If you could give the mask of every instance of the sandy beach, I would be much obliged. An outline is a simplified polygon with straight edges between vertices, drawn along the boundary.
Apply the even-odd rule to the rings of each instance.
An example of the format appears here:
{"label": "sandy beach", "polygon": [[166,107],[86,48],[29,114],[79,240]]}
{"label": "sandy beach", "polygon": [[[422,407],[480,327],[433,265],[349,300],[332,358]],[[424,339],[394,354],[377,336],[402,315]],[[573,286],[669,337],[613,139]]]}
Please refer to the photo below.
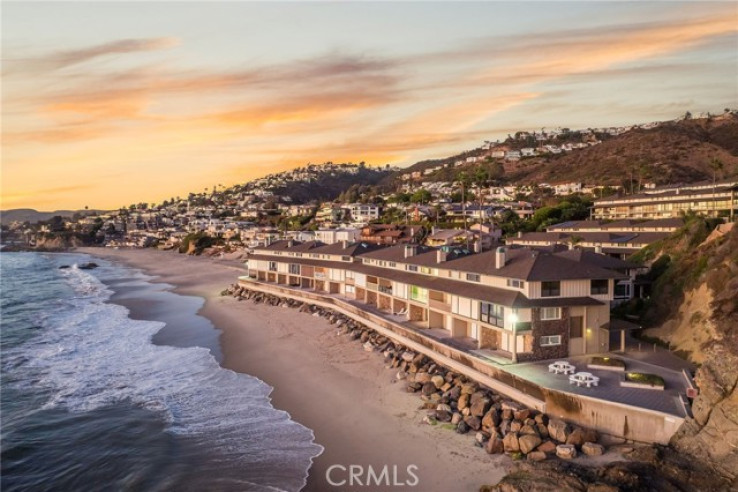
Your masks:
{"label": "sandy beach", "polygon": [[[289,309],[260,305],[220,296],[221,291],[235,280],[244,269],[239,261],[195,257],[153,250],[116,250],[88,248],[79,251],[131,266],[157,277],[154,281],[172,284],[175,292],[205,298],[205,303],[200,312],[222,332],[220,341],[224,367],[257,377],[273,387],[272,402],[276,408],[289,412],[293,419],[314,431],[315,441],[326,449],[313,463],[305,491],[343,490],[396,490],[400,489],[473,491],[483,484],[496,483],[504,474],[510,458],[489,455],[473,445],[473,437],[422,423],[424,412],[419,410],[420,398],[405,392],[403,385],[393,383],[394,370],[386,369],[379,354],[363,352],[360,344],[336,335],[336,328],[323,319]],[[362,467],[359,481],[366,481],[366,470],[370,465],[376,472],[388,467],[390,480],[409,484],[415,482],[407,467],[414,465],[413,474],[418,477],[416,486],[371,487],[361,486],[332,486],[325,475],[328,470],[333,483],[348,481],[351,465]]]}

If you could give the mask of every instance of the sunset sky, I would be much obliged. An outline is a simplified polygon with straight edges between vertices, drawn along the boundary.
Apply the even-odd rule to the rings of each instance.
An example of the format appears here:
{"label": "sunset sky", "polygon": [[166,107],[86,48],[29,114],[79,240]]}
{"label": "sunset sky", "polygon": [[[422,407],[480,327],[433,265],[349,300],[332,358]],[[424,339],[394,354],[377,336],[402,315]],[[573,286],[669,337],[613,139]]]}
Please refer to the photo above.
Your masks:
{"label": "sunset sky", "polygon": [[2,2],[2,208],[114,208],[136,202],[156,202],[217,184],[232,185],[272,172],[323,161],[408,165],[425,158],[442,157],[518,131],[560,126],[580,128],[672,119],[688,110],[694,114],[738,107],[738,2],[544,2],[329,3],[239,2],[136,2],[16,3]]}

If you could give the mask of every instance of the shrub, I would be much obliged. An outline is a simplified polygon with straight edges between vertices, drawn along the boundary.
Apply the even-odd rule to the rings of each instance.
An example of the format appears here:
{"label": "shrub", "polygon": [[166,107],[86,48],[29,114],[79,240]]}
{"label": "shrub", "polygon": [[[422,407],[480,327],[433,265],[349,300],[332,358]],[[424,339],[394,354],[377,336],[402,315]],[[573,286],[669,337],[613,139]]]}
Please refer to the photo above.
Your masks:
{"label": "shrub", "polygon": [[625,374],[625,380],[631,382],[643,384],[647,384],[651,386],[658,386],[663,387],[665,386],[665,382],[663,378],[659,376],[654,374],[634,372],[629,372]]}
{"label": "shrub", "polygon": [[625,362],[621,359],[613,357],[591,357],[588,364],[595,365],[614,367],[625,368]]}

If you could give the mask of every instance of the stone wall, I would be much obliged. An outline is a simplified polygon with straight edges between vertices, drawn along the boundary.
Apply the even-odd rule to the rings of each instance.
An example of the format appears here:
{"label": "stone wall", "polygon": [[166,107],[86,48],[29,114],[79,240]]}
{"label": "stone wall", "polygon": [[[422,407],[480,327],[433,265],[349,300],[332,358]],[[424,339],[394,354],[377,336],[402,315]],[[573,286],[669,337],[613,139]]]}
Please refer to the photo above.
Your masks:
{"label": "stone wall", "polygon": [[495,350],[499,348],[501,343],[501,334],[495,330],[488,328],[484,327],[480,327],[480,348],[485,348]]}
{"label": "stone wall", "polygon": [[[564,307],[561,310],[561,319],[542,321],[540,318],[540,309],[536,308],[532,309],[532,335],[533,339],[532,350],[533,354],[531,360],[539,360],[561,358],[568,357],[570,313],[568,308]],[[540,344],[540,337],[550,335],[561,335],[561,344],[553,346],[543,347]]]}

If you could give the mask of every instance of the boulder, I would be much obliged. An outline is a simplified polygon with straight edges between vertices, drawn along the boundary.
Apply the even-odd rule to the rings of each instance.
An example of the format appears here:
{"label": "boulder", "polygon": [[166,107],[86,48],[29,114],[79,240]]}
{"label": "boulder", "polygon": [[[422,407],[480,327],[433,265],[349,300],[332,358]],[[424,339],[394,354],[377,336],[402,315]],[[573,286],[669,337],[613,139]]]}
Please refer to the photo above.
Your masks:
{"label": "boulder", "polygon": [[591,442],[585,442],[581,448],[583,454],[590,456],[599,456],[604,454],[604,447],[599,444]]}
{"label": "boulder", "polygon": [[431,382],[431,377],[428,373],[422,372],[418,373],[415,373],[414,377],[414,381],[423,384]]}
{"label": "boulder", "polygon": [[408,374],[402,371],[398,371],[398,372],[396,375],[396,379],[401,380],[406,379]]}
{"label": "boulder", "polygon": [[489,454],[501,454],[505,451],[504,446],[503,440],[497,437],[491,437],[487,442],[485,446],[485,451]]}
{"label": "boulder", "polygon": [[516,420],[513,420],[510,425],[510,431],[513,432],[517,432],[521,430],[523,426],[522,427],[522,423]]}
{"label": "boulder", "polygon": [[435,412],[435,416],[438,421],[443,422],[451,422],[452,418],[452,415],[450,411],[442,410],[436,410]]}
{"label": "boulder", "polygon": [[464,422],[468,425],[470,429],[477,431],[481,429],[481,420],[479,417],[473,416],[468,416],[464,418]]}
{"label": "boulder", "polygon": [[511,421],[509,420],[503,420],[499,425],[499,430],[500,432],[503,436],[510,432]]}
{"label": "boulder", "polygon": [[442,403],[437,405],[436,410],[450,412],[448,413],[452,413],[452,410],[450,406]]}
{"label": "boulder", "polygon": [[513,411],[509,409],[503,409],[502,412],[502,419],[505,420],[512,420],[514,415],[513,416]]}
{"label": "boulder", "polygon": [[557,446],[553,441],[549,440],[545,440],[537,447],[537,451],[539,451],[550,454],[554,454],[556,452],[556,448]]}
{"label": "boulder", "polygon": [[471,395],[476,392],[478,386],[474,383],[468,383],[461,386],[461,394],[464,395]]}
{"label": "boulder", "polygon": [[469,403],[469,394],[464,394],[462,393],[458,400],[457,406],[459,410],[462,410],[468,407]]}
{"label": "boulder", "polygon": [[431,382],[427,382],[422,385],[421,393],[425,396],[429,396],[434,393],[435,393],[436,389],[435,385]]}
{"label": "boulder", "polygon": [[469,428],[467,424],[462,420],[458,424],[456,428],[456,432],[460,434],[466,434],[469,430]]}
{"label": "boulder", "polygon": [[462,416],[460,413],[456,412],[452,415],[451,423],[455,425],[462,421]]}
{"label": "boulder", "polygon": [[584,435],[584,440],[585,442],[589,442],[596,443],[598,440],[598,436],[597,432],[593,429],[585,429],[587,428],[583,429]]}
{"label": "boulder", "polygon": [[402,359],[403,360],[407,362],[412,362],[413,359],[415,355],[411,352],[404,352],[401,357]]}
{"label": "boulder", "polygon": [[570,444],[575,446],[579,448],[583,445],[585,441],[584,436],[584,431],[580,428],[575,428],[569,435],[566,440],[566,444]]}
{"label": "boulder", "polygon": [[504,452],[519,452],[520,448],[519,441],[517,433],[511,432],[503,437]]}
{"label": "boulder", "polygon": [[483,416],[482,420],[482,424],[483,428],[489,428],[489,429],[497,427],[500,423],[500,419],[499,414],[496,409],[492,408]]}
{"label": "boulder", "polygon": [[525,454],[528,454],[541,444],[541,438],[537,435],[521,435],[518,439],[520,451]]}
{"label": "boulder", "polygon": [[555,440],[561,443],[566,443],[567,440],[571,431],[569,426],[566,422],[557,419],[549,420],[548,427],[548,432],[550,437]]}
{"label": "boulder", "polygon": [[437,387],[435,388],[441,389],[445,383],[445,381],[443,377],[439,375],[435,375],[430,378],[430,381]]}
{"label": "boulder", "polygon": [[501,408],[504,410],[518,411],[522,409],[522,407],[519,403],[511,401],[504,401]]}
{"label": "boulder", "polygon": [[536,423],[536,427],[540,436],[544,438],[550,437],[549,436],[549,434],[548,429],[546,425],[540,423]]}
{"label": "boulder", "polygon": [[475,416],[480,418],[485,415],[491,404],[491,402],[487,397],[483,397],[478,399],[472,403],[470,409],[471,415]]}
{"label": "boulder", "polygon": [[484,444],[490,437],[491,436],[487,433],[482,431],[478,431],[475,435],[475,439],[477,443]]}
{"label": "boulder", "polygon": [[518,411],[514,411],[514,419],[523,422],[529,417],[531,413],[529,409],[523,409]]}
{"label": "boulder", "polygon": [[534,435],[538,436],[540,434],[539,433],[536,427],[529,425],[523,425],[519,432],[522,435]]}
{"label": "boulder", "polygon": [[459,400],[461,393],[461,388],[458,386],[454,386],[448,391],[449,397],[450,399],[455,400]]}
{"label": "boulder", "polygon": [[533,451],[529,453],[528,452],[527,457],[528,461],[532,461],[537,462],[543,461],[547,459],[547,457],[546,453],[539,451]]}
{"label": "boulder", "polygon": [[576,447],[572,445],[568,444],[561,444],[556,447],[556,457],[563,459],[574,459],[577,455]]}

